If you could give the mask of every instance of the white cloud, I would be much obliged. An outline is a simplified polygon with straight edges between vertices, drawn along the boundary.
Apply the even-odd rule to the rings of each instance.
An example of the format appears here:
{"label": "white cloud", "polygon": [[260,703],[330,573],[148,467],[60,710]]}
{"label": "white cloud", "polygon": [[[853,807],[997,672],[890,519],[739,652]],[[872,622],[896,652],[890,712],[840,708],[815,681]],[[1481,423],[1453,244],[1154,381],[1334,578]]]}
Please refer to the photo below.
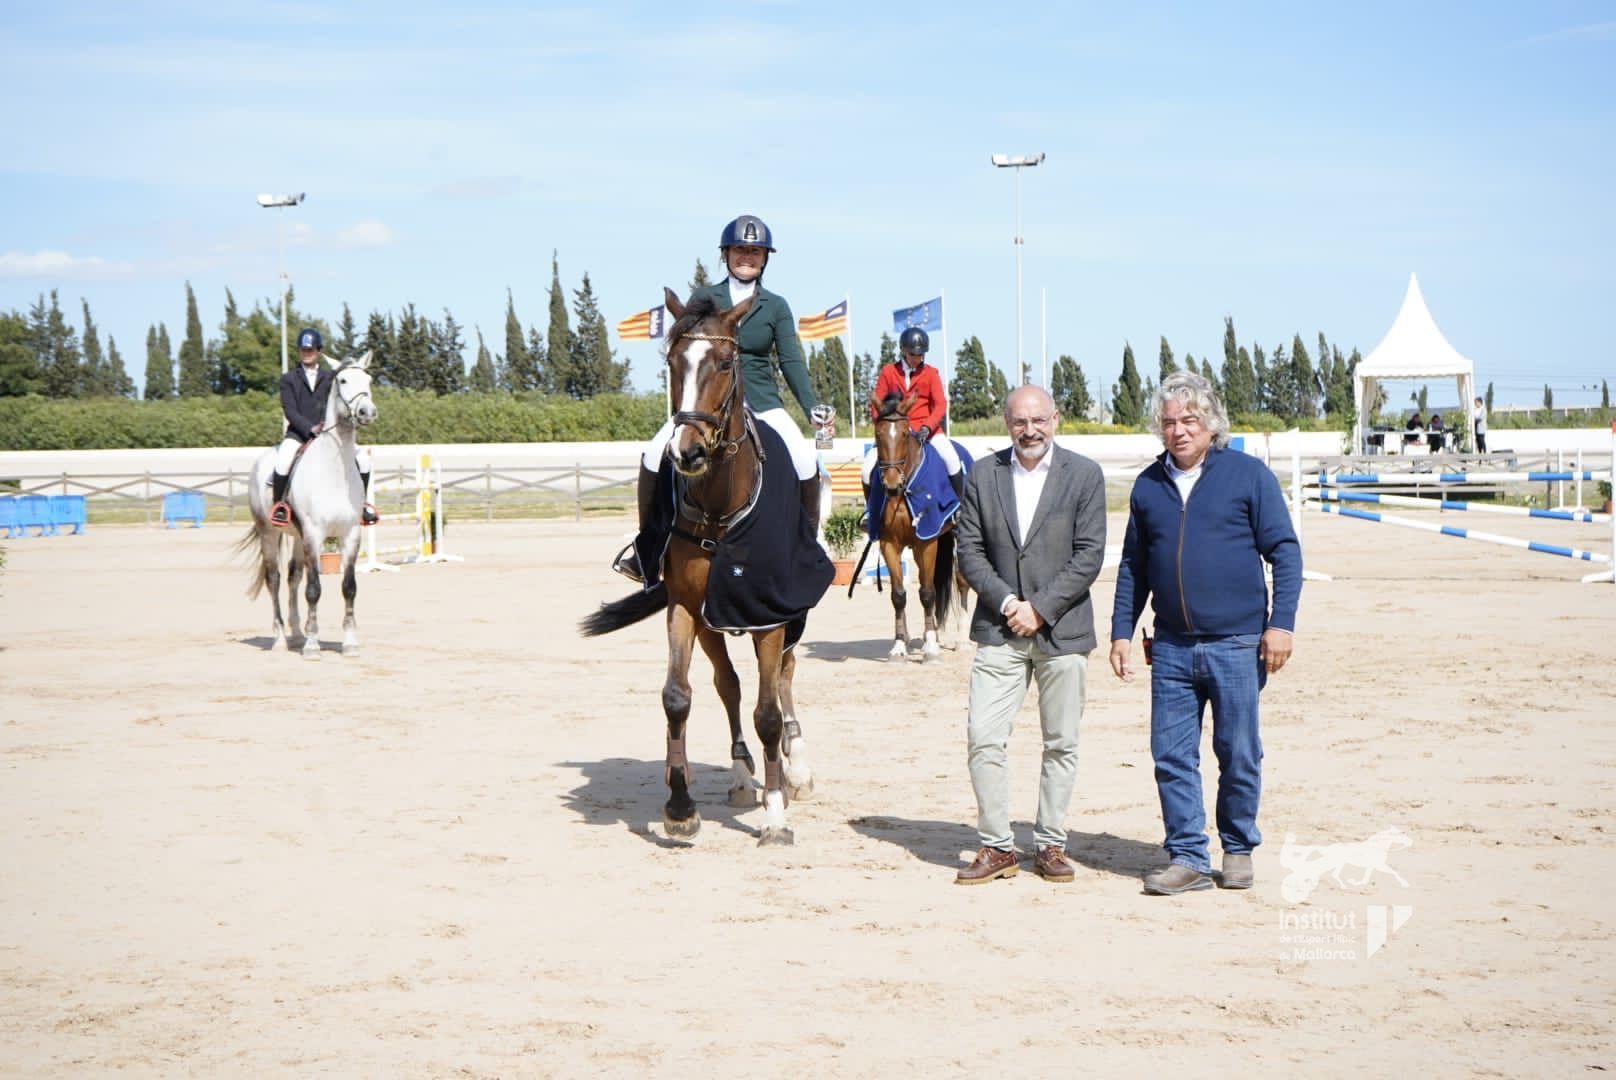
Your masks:
{"label": "white cloud", "polygon": [[337,247],[345,249],[368,248],[378,248],[390,246],[396,242],[397,236],[393,229],[383,223],[375,222],[361,222],[341,229],[337,234],[336,239]]}
{"label": "white cloud", "polygon": [[0,278],[22,280],[41,278],[55,280],[102,280],[127,274],[131,268],[125,264],[115,263],[97,256],[75,256],[62,251],[41,250],[33,253],[11,252],[0,253]]}

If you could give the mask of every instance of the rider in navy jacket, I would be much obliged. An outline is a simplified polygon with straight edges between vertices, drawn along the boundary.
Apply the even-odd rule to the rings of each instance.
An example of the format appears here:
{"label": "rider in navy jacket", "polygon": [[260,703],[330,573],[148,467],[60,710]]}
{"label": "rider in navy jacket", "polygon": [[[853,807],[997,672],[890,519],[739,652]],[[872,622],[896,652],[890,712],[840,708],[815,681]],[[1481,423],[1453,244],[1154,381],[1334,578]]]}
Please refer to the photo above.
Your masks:
{"label": "rider in navy jacket", "polygon": [[[1300,549],[1280,487],[1272,471],[1260,460],[1237,450],[1210,448],[1190,497],[1197,503],[1197,514],[1190,515],[1165,467],[1166,452],[1137,477],[1130,499],[1130,511],[1114,598],[1112,639],[1131,639],[1149,592],[1157,628],[1189,637],[1259,634],[1270,627],[1293,632],[1302,581]],[[1272,565],[1273,590],[1270,613],[1262,561]]]}

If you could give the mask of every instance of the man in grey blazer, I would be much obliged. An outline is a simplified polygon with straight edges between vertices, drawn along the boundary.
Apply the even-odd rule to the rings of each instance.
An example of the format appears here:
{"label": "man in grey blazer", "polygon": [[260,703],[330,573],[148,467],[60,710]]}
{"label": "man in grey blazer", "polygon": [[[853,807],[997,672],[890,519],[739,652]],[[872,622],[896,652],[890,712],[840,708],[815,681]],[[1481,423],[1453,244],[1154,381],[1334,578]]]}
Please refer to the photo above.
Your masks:
{"label": "man in grey blazer", "polygon": [[1102,567],[1106,538],[1105,480],[1098,464],[1053,443],[1060,415],[1046,390],[1027,384],[1008,395],[1004,417],[1013,446],[977,464],[970,473],[958,526],[958,565],[977,597],[969,635],[977,645],[969,686],[968,763],[979,812],[980,852],[955,878],[960,884],[977,884],[1017,874],[1018,864],[1010,825],[1007,744],[1030,678],[1038,683],[1043,746],[1035,829],[1035,871],[1051,882],[1071,882],[1076,874],[1066,857],[1064,820],[1075,784],[1079,724],[1085,703],[1087,657],[1096,644],[1090,590]]}

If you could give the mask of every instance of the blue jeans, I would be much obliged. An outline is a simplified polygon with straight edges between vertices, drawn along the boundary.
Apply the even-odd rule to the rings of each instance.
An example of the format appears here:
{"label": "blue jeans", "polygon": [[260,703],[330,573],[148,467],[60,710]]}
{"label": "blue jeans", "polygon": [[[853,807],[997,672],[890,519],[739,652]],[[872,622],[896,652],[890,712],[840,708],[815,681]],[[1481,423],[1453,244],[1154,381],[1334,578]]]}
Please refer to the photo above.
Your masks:
{"label": "blue jeans", "polygon": [[1164,847],[1171,861],[1207,874],[1210,870],[1200,767],[1200,740],[1205,709],[1210,703],[1213,719],[1213,748],[1219,767],[1215,817],[1224,854],[1248,854],[1262,841],[1256,823],[1260,793],[1262,750],[1258,728],[1260,691],[1266,682],[1266,669],[1259,657],[1260,635],[1236,635],[1205,639],[1184,638],[1164,633],[1154,639],[1152,672],[1151,747],[1165,831]]}

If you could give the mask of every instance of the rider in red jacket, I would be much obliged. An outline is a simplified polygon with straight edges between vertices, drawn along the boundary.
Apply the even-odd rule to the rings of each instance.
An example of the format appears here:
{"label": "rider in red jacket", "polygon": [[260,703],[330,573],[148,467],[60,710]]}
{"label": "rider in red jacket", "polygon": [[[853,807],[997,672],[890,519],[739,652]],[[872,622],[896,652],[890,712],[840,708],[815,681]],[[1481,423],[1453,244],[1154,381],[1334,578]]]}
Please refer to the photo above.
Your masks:
{"label": "rider in red jacket", "polygon": [[[937,369],[924,363],[929,347],[929,337],[923,329],[911,327],[903,331],[899,341],[899,360],[881,369],[874,391],[875,400],[879,402],[892,392],[905,397],[912,391],[918,391],[917,400],[908,413],[910,429],[920,433],[938,453],[947,468],[950,483],[957,496],[963,496],[963,477],[959,457],[945,431],[947,403],[942,379]],[[868,490],[876,460],[876,453],[873,447],[865,456],[862,472],[863,487]],[[875,418],[879,410],[872,405],[871,418]]]}

